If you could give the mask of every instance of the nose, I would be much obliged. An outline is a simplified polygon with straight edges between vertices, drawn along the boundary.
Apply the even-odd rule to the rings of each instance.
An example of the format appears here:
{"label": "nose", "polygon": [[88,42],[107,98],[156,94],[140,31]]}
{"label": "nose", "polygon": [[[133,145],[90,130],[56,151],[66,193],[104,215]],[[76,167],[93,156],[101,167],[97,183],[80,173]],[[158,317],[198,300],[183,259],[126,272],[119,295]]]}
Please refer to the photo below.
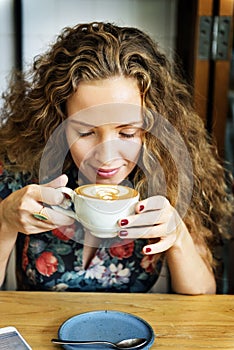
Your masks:
{"label": "nose", "polygon": [[108,163],[120,157],[121,149],[119,140],[109,138],[108,140],[101,140],[95,147],[93,151],[93,155],[97,162],[101,164],[99,165]]}

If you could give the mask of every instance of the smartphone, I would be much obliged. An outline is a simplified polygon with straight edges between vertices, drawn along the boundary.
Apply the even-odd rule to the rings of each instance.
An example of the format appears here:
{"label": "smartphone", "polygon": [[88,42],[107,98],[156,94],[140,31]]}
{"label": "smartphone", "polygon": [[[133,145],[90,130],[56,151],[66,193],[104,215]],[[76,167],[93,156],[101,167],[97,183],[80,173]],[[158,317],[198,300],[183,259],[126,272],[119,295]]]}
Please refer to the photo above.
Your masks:
{"label": "smartphone", "polygon": [[15,327],[10,326],[8,327],[0,328],[0,350],[32,350],[32,349],[19,332]]}

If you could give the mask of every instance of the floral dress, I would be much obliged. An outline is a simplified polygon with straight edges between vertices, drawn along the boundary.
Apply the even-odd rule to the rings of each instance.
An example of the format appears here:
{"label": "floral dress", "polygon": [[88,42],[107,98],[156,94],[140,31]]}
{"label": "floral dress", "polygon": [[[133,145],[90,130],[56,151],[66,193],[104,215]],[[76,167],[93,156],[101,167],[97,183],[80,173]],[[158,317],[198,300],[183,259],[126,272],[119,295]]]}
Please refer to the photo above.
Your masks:
{"label": "floral dress", "polygon": [[[153,286],[157,279],[161,270],[162,264],[162,260],[156,255],[152,255],[146,256],[142,254],[142,248],[146,244],[146,240],[141,239],[135,240],[122,240],[118,238],[102,240],[88,266],[85,270],[82,266],[83,247],[82,238],[85,234],[82,226],[79,222],[75,222],[74,224],[38,234],[26,235],[19,232],[16,244],[16,271],[18,286],[18,290],[39,290],[62,291],[76,291],[123,292],[147,292]],[[26,174],[17,173],[11,174],[5,170],[0,166],[0,196],[3,200],[12,192],[21,188],[33,182]],[[69,181],[68,186],[72,188],[78,187],[75,181],[75,175],[69,174]]]}

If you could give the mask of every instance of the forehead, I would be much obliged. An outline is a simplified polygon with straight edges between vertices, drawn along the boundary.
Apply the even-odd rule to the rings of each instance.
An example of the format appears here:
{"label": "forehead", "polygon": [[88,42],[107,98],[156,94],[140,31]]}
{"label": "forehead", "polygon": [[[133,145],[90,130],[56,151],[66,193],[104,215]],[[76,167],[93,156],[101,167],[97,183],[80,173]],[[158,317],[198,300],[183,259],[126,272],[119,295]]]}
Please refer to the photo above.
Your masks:
{"label": "forehead", "polygon": [[68,117],[68,121],[76,123],[84,123],[95,126],[109,124],[118,124],[116,125],[125,124],[134,124],[142,125],[143,120],[142,111],[142,107],[138,105],[117,103],[113,104],[107,104],[96,106],[81,110],[74,114]]}
{"label": "forehead", "polygon": [[77,90],[67,101],[67,111],[68,117],[76,118],[76,120],[85,120],[93,123],[96,119],[105,122],[130,122],[134,119],[135,120],[141,118],[141,105],[142,103],[139,88],[138,90],[137,81],[131,78],[117,77],[98,81],[84,82],[79,83]]}

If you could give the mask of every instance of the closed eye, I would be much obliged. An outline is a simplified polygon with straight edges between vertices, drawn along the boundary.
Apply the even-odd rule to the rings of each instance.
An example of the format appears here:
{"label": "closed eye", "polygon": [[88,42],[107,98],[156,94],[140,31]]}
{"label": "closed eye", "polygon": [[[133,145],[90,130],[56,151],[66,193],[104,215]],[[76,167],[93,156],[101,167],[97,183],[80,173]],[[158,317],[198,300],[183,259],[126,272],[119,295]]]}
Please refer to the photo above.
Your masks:
{"label": "closed eye", "polygon": [[121,132],[119,133],[122,137],[127,138],[134,138],[136,134],[137,133],[130,133],[132,134],[128,133],[130,134]]}
{"label": "closed eye", "polygon": [[86,137],[91,135],[95,133],[93,131],[89,131],[87,132],[78,132],[79,136],[79,137],[83,138],[81,137]]}
{"label": "closed eye", "polygon": [[119,135],[123,137],[124,138],[132,138],[136,137],[141,136],[142,132],[142,129],[137,127],[126,127],[119,130]]}

